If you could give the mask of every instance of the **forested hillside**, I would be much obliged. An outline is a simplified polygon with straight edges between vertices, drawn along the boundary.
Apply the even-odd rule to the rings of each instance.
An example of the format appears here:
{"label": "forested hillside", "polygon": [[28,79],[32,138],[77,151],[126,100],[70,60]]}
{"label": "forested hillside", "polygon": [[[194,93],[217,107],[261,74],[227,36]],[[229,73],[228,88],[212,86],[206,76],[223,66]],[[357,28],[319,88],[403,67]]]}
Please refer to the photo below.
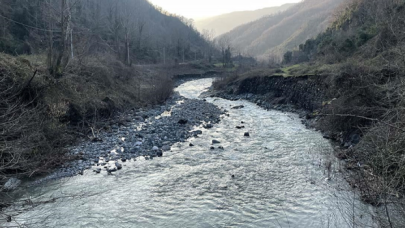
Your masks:
{"label": "forested hillside", "polygon": [[344,0],[306,0],[293,6],[284,12],[274,15],[265,17],[256,21],[240,26],[222,36],[229,40],[232,47],[247,55],[259,57],[262,59],[275,58],[279,60],[285,51],[291,49],[322,32],[327,28],[332,17],[334,9]]}
{"label": "forested hillside", "polygon": [[402,60],[403,42],[405,36],[403,32],[404,29],[403,0],[384,1],[380,0],[363,1],[361,0],[350,0],[339,6],[335,11],[335,18],[326,31],[313,38],[307,40],[292,50],[294,53],[286,53],[286,57],[292,56],[291,59],[285,59],[285,62],[297,63],[310,61],[328,64],[334,64],[346,62],[359,63],[364,60],[371,64],[364,64],[369,67],[382,68],[388,66],[397,70],[404,66]]}
{"label": "forested hillside", "polygon": [[285,5],[274,7],[270,7],[252,11],[240,11],[216,16],[195,21],[195,27],[200,31],[208,30],[209,31],[213,31],[215,36],[219,36],[230,31],[238,26],[254,21],[263,17],[278,13],[286,10],[295,4],[283,4]]}
{"label": "forested hillside", "polygon": [[0,19],[0,51],[14,55],[23,54],[37,54],[57,46],[62,46],[70,55],[79,57],[85,55],[104,52],[111,53],[127,63],[150,62],[163,62],[164,54],[167,59],[174,60],[175,58],[188,59],[201,58],[207,48],[207,44],[198,32],[192,28],[191,23],[187,19],[169,15],[153,6],[147,0],[122,0],[118,1],[104,0],[93,0],[81,1],[69,0],[61,1],[23,0],[19,1],[7,0],[1,0]]}

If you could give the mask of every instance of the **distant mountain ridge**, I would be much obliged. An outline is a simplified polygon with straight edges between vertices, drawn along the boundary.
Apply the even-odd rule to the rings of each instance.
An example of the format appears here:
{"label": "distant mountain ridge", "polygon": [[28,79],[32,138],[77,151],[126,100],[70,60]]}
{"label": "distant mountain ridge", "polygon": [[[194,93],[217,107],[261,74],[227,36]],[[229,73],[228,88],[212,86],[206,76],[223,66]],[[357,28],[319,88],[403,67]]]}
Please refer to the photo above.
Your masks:
{"label": "distant mountain ridge", "polygon": [[305,0],[302,2],[294,5],[281,13],[265,17],[250,23],[242,25],[221,36],[226,36],[233,48],[242,53],[263,59],[271,56],[279,58],[288,50],[292,50],[300,44],[326,30],[328,26],[334,11],[344,0]]}
{"label": "distant mountain ridge", "polygon": [[264,8],[262,9],[250,11],[238,11],[207,18],[195,21],[195,26],[199,31],[208,30],[215,30],[215,36],[219,36],[239,26],[256,20],[269,15],[284,11],[296,4],[294,3],[289,3],[281,6]]}

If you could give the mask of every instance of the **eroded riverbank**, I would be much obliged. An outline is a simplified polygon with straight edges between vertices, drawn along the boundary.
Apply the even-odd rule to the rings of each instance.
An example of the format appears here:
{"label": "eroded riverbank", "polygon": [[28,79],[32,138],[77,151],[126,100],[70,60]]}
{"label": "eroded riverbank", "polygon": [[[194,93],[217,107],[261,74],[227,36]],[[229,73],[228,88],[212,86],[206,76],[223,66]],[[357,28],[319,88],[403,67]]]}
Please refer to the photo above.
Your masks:
{"label": "eroded riverbank", "polygon": [[[192,135],[191,131],[202,131],[198,137],[193,137],[173,145],[170,152],[164,152],[163,157],[146,160],[143,155],[135,161],[126,162],[123,169],[111,175],[98,175],[89,170],[81,176],[48,182],[40,186],[29,188],[23,197],[37,201],[55,198],[53,202],[39,205],[15,216],[17,222],[34,227],[196,227],[352,227],[353,223],[373,226],[370,216],[371,209],[359,201],[339,174],[339,164],[331,154],[332,149],[330,143],[317,132],[307,129],[302,125],[298,115],[265,110],[252,103],[244,101],[231,101],[218,98],[207,98],[207,102],[228,112],[218,124],[206,129],[202,124],[186,133]],[[206,79],[186,83],[177,89],[181,95],[190,98],[197,98],[204,88],[210,86],[211,80]],[[184,114],[190,120],[192,110],[184,110]],[[324,167],[330,160],[331,164],[330,174]],[[220,142],[212,146],[213,139]],[[245,137],[245,132],[249,132],[250,137]],[[208,108],[204,113],[209,117]],[[239,109],[232,109],[237,106],[243,107]],[[175,135],[174,131],[166,130]]]}

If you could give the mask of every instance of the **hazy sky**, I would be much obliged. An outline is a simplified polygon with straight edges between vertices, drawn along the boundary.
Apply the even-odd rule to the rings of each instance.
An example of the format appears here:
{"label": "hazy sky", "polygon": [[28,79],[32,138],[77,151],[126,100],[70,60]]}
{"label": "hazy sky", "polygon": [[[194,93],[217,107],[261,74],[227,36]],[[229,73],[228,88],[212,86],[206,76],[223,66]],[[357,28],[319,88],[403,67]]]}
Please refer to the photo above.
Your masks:
{"label": "hazy sky", "polygon": [[217,15],[235,11],[252,10],[259,9],[267,7],[275,6],[279,6],[286,3],[294,3],[302,1],[300,0],[148,0],[156,5],[160,6],[168,12],[178,14],[186,17],[195,19]]}

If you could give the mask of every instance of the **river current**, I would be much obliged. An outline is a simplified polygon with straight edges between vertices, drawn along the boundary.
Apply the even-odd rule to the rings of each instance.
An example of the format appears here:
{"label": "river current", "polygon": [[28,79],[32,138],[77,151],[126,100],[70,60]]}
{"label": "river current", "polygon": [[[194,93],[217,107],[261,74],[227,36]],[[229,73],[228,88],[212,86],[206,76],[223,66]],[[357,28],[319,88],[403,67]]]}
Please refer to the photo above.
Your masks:
{"label": "river current", "polygon": [[[340,174],[339,162],[334,158],[331,144],[318,132],[306,128],[296,114],[265,110],[252,103],[245,101],[231,101],[218,98],[207,98],[207,101],[229,111],[229,116],[224,115],[220,123],[209,129],[195,127],[204,133],[185,142],[176,144],[161,158],[127,162],[125,167],[113,175],[97,175],[89,170],[83,175],[51,182],[28,190],[23,197],[39,201],[51,198],[58,198],[53,202],[41,204],[18,215],[16,219],[22,226],[35,227],[191,227],[299,227],[307,228],[330,227],[375,227],[371,219],[372,208],[361,203]],[[198,99],[199,95],[212,84],[212,79],[203,79],[185,83],[176,89],[183,97]],[[330,161],[332,165],[330,174],[325,166]],[[210,149],[213,139],[221,142]],[[242,104],[242,109],[231,109]],[[245,137],[244,132],[249,132],[250,137]],[[236,129],[236,126],[244,126],[244,129]]]}

